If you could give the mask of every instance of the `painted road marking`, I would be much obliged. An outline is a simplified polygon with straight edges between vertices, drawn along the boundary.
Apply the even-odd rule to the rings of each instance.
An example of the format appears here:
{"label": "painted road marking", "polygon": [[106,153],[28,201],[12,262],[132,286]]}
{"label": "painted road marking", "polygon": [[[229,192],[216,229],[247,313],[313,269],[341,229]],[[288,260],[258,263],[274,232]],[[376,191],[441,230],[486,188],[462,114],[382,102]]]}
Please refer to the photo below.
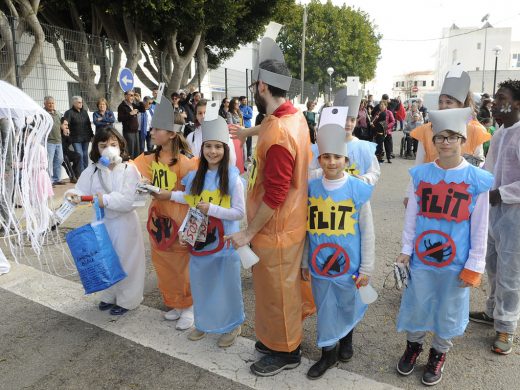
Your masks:
{"label": "painted road marking", "polygon": [[239,336],[234,346],[224,350],[216,346],[217,336],[210,336],[198,342],[192,342],[187,339],[187,332],[176,331],[174,322],[164,320],[162,311],[142,305],[137,309],[117,318],[98,310],[95,297],[84,295],[80,284],[41,272],[29,266],[13,264],[11,272],[0,277],[0,288],[64,314],[96,326],[104,330],[188,363],[255,389],[291,388],[304,389],[357,389],[361,388],[372,389],[396,389],[391,385],[380,383],[368,378],[336,368],[331,369],[324,377],[317,381],[309,381],[305,375],[309,368],[315,362],[302,357],[302,363],[297,369],[285,371],[274,377],[262,378],[254,376],[249,369],[250,364],[259,358],[260,354],[254,351],[254,341]]}

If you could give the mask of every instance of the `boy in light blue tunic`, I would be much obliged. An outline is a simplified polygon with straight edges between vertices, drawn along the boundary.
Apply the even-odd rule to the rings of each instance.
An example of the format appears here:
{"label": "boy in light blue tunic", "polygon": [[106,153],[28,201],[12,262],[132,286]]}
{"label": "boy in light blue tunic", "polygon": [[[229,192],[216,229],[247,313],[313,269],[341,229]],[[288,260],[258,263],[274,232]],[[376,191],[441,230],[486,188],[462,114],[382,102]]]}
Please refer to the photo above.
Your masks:
{"label": "boy in light blue tunic", "polygon": [[[309,183],[308,224],[308,232],[306,244],[308,248],[304,253],[302,272],[304,279],[308,279],[311,273],[313,296],[317,307],[318,333],[318,346],[322,348],[322,357],[307,373],[308,379],[318,379],[331,367],[337,364],[338,360],[347,361],[352,357],[352,330],[363,317],[368,306],[361,301],[358,287],[367,285],[374,266],[374,236],[371,210],[369,200],[374,187],[346,173],[345,168],[348,161],[344,129],[345,115],[338,123],[329,123],[320,127],[317,138],[319,153],[319,162],[323,170],[323,178],[315,179]],[[357,276],[357,282],[353,281],[353,276]],[[334,106],[330,113],[334,113]]]}
{"label": "boy in light blue tunic", "polygon": [[397,263],[410,263],[411,277],[402,299],[396,330],[407,332],[407,347],[397,366],[397,371],[406,377],[413,371],[427,331],[433,332],[432,346],[421,382],[426,385],[434,385],[442,381],[442,371],[448,350],[452,347],[451,338],[463,335],[468,322],[469,306],[469,287],[478,285],[484,270],[488,223],[488,192],[493,182],[493,175],[468,163],[461,155],[461,148],[466,139],[466,126],[471,117],[471,108],[464,108],[429,112],[434,134],[432,141],[440,156],[436,161],[416,166],[410,170],[413,185],[406,211],[401,253],[397,259]]}
{"label": "boy in light blue tunic", "polygon": [[[372,142],[361,140],[352,135],[356,125],[359,108],[362,97],[361,90],[356,93],[349,93],[345,88],[338,91],[335,97],[333,107],[348,107],[348,114],[344,126],[344,141],[347,145],[349,162],[346,166],[346,171],[350,174],[367,183],[372,185],[376,184],[380,176],[380,167],[375,154],[376,144]],[[321,177],[322,170],[318,161],[318,144],[312,144],[311,147],[313,154],[313,158],[309,170],[309,179]],[[320,126],[323,121],[323,113],[320,119]]]}

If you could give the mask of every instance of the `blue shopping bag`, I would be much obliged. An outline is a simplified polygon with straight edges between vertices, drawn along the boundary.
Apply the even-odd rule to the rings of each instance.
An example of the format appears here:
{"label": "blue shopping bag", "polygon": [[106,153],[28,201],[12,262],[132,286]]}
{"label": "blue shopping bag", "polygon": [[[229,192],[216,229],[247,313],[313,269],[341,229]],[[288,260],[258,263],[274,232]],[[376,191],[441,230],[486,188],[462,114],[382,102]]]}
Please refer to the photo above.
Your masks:
{"label": "blue shopping bag", "polygon": [[74,260],[86,294],[88,294],[107,289],[123,279],[127,276],[122,267],[118,256],[113,247],[107,230],[103,222],[104,210],[99,207],[97,198],[95,196],[94,201],[94,206],[96,213],[96,221],[73,230],[66,235],[66,240]]}

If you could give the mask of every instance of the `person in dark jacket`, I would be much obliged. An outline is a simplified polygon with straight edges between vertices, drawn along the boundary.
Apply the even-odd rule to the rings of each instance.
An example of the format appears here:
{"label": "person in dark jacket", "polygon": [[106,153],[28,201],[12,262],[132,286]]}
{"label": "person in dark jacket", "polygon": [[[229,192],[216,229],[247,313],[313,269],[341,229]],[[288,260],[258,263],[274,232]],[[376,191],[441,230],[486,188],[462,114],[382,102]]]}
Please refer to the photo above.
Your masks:
{"label": "person in dark jacket", "polygon": [[118,107],[118,121],[122,123],[123,127],[123,135],[127,144],[127,150],[131,158],[134,159],[140,154],[140,142],[139,133],[138,112],[142,113],[146,111],[142,102],[136,103],[134,99],[135,94],[133,90],[129,90],[124,93],[124,99]]}
{"label": "person in dark jacket", "polygon": [[81,155],[73,150],[71,149],[72,145],[70,141],[70,133],[69,126],[68,122],[65,117],[62,117],[60,123],[61,137],[63,153],[63,161],[62,166],[65,168],[66,172],[70,179],[70,183],[76,183],[81,173],[80,169],[81,165]]}
{"label": "person in dark jacket", "polygon": [[83,100],[81,96],[72,96],[72,107],[63,114],[69,125],[70,133],[70,141],[75,151],[81,155],[80,174],[88,165],[89,160],[88,153],[89,144],[94,134],[93,133],[90,119],[87,111],[83,107]]}

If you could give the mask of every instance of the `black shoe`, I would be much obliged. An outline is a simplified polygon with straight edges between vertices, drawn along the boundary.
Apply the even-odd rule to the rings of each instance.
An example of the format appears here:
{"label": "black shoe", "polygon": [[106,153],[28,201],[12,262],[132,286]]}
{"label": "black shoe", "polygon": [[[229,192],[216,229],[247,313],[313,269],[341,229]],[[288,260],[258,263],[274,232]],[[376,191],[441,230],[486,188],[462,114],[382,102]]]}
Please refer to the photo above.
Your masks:
{"label": "black shoe", "polygon": [[390,156],[390,158],[395,159],[395,155],[392,153]]}
{"label": "black shoe", "polygon": [[407,341],[407,346],[405,351],[398,363],[397,368],[398,373],[405,376],[410,375],[413,371],[416,364],[416,361],[420,353],[423,351],[422,344],[415,342],[411,342]]}
{"label": "black shoe", "polygon": [[439,352],[433,348],[431,348],[429,353],[429,357],[422,378],[422,382],[424,385],[431,386],[435,385],[442,380],[442,373],[446,357],[446,353]]}
{"label": "black shoe", "polygon": [[387,162],[388,163],[392,163],[392,162],[389,158]]}
{"label": "black shoe", "polygon": [[113,315],[117,316],[125,314],[128,310],[129,309],[126,309],[117,305],[114,305],[110,311],[110,314]]}
{"label": "black shoe", "polygon": [[353,330],[351,330],[351,332],[341,339],[340,338],[339,347],[339,351],[338,355],[340,361],[345,362],[349,361],[352,358],[353,354],[352,338],[353,334]]}
{"label": "black shoe", "polygon": [[334,348],[328,351],[323,348],[322,351],[322,355],[319,361],[318,361],[308,370],[307,377],[312,380],[318,379],[322,377],[328,369],[337,365],[338,361],[338,347],[334,345]]}
{"label": "black shoe", "polygon": [[273,376],[284,370],[298,367],[301,362],[301,354],[299,346],[295,351],[289,353],[285,352],[277,352],[273,351],[271,354],[264,356],[258,361],[251,365],[250,369],[255,375],[264,377]]}
{"label": "black shoe", "polygon": [[264,344],[260,341],[257,341],[255,344],[255,349],[259,352],[263,354],[273,354],[275,351],[269,348]]}
{"label": "black shoe", "polygon": [[99,310],[104,311],[111,309],[114,305],[115,304],[109,303],[108,303],[101,301],[98,306]]}

